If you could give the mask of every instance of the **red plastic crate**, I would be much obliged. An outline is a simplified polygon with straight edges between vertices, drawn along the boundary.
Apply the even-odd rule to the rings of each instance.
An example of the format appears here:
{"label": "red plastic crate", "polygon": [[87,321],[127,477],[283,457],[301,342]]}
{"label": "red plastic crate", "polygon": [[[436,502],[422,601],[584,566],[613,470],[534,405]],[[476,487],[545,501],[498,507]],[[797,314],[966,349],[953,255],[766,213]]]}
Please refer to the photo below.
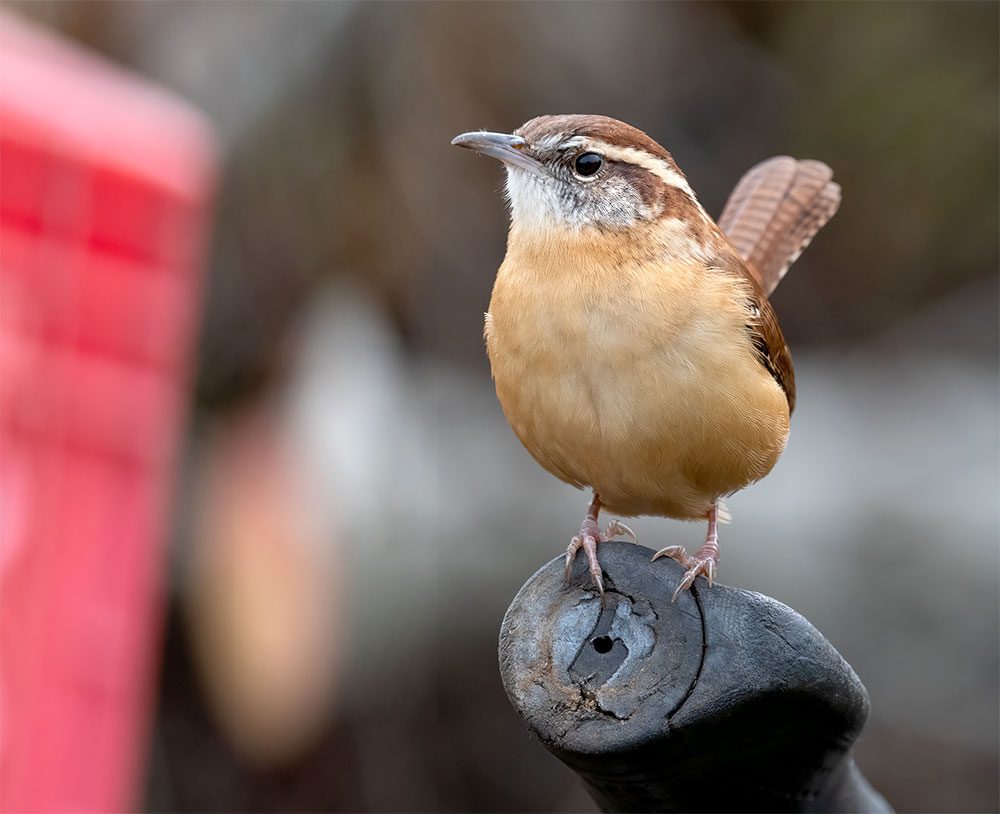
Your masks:
{"label": "red plastic crate", "polygon": [[163,593],[169,493],[188,387],[188,366],[199,294],[199,265],[215,162],[210,130],[198,113],[162,90],[6,14],[0,12],[0,809],[11,812],[132,811],[144,764]]}

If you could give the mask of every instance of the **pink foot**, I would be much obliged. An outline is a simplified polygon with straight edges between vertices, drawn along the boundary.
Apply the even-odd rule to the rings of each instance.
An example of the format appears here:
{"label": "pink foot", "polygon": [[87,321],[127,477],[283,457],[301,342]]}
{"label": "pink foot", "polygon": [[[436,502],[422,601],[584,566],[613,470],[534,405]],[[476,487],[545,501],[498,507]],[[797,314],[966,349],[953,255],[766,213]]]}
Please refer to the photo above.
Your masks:
{"label": "pink foot", "polygon": [[674,592],[671,601],[675,602],[681,592],[690,588],[698,576],[703,576],[707,581],[710,588],[713,584],[719,560],[719,541],[717,532],[718,510],[714,504],[709,513],[709,528],[706,540],[693,557],[688,555],[684,547],[675,545],[666,547],[657,552],[651,559],[655,560],[660,557],[667,557],[675,560],[685,568],[686,572]]}
{"label": "pink foot", "polygon": [[587,557],[589,573],[595,586],[603,598],[604,590],[602,572],[597,556],[597,544],[603,542],[607,542],[617,536],[625,535],[637,542],[636,534],[628,527],[616,520],[611,522],[603,533],[598,529],[597,520],[600,504],[600,499],[595,495],[588,509],[587,515],[581,525],[579,533],[571,539],[565,555],[565,580],[569,583],[576,554],[582,547]]}
{"label": "pink foot", "polygon": [[682,546],[669,546],[657,552],[654,556],[654,560],[662,556],[673,559],[687,569],[672,597],[673,603],[682,591],[689,589],[698,576],[704,576],[708,582],[709,586],[713,585],[718,562],[718,556],[705,551],[705,547],[700,548],[694,557],[690,556]]}

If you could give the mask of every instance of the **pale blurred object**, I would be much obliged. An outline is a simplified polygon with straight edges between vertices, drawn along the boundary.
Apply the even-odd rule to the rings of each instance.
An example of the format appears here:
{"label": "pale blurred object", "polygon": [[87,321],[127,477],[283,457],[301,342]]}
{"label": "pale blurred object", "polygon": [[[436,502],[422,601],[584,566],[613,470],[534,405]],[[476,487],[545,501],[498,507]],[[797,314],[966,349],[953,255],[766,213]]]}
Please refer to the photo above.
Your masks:
{"label": "pale blurred object", "polygon": [[184,592],[186,616],[210,706],[220,725],[239,753],[257,765],[276,766],[296,760],[322,732],[329,716],[340,669],[344,605],[337,537],[324,531],[325,519],[317,510],[273,415],[264,408],[246,411],[211,433],[203,448],[196,485],[195,512],[188,576]]}
{"label": "pale blurred object", "polygon": [[166,533],[174,460],[187,403],[189,358],[200,291],[200,253],[215,165],[212,135],[200,113],[158,87],[0,11],[0,287],[0,440],[4,459],[0,475],[0,650],[0,783],[5,811],[132,811],[142,775],[161,612]]}

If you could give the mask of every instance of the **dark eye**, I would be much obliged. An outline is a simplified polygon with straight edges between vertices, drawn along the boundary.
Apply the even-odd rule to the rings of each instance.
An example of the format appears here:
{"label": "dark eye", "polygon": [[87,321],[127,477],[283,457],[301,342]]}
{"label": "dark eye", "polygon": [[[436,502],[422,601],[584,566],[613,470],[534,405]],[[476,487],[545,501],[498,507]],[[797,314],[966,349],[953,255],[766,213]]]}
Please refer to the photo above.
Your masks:
{"label": "dark eye", "polygon": [[575,161],[575,169],[578,174],[585,177],[594,175],[599,170],[603,163],[603,157],[596,153],[588,152],[578,156]]}

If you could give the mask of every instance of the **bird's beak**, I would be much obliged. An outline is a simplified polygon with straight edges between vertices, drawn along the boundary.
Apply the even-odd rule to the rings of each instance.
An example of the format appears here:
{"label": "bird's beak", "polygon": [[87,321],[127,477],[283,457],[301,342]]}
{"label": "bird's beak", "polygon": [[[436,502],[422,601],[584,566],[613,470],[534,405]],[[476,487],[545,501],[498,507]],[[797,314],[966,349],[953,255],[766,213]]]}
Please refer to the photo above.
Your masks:
{"label": "bird's beak", "polygon": [[527,142],[520,136],[482,131],[465,133],[455,137],[452,141],[452,145],[468,148],[497,159],[505,163],[525,170],[535,174],[542,174],[542,165],[524,152]]}

